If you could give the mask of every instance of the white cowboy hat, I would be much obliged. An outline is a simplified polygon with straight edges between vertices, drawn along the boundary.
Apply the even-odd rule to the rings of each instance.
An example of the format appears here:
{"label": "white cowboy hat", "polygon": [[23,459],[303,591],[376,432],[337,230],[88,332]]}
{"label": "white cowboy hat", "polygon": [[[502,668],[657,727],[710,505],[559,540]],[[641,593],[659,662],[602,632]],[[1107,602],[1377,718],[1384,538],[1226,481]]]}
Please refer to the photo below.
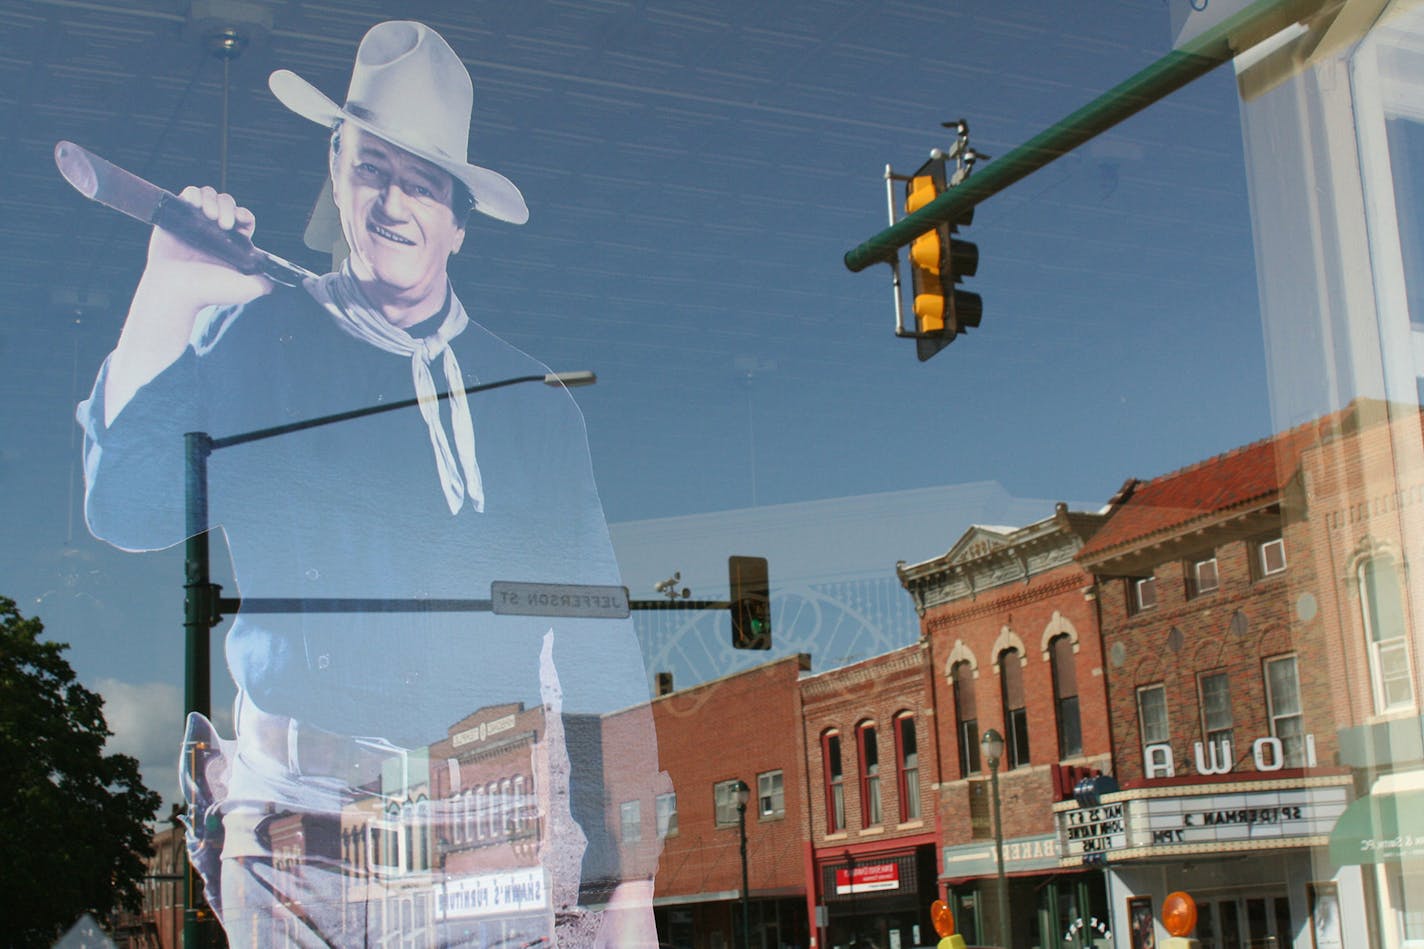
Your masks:
{"label": "white cowboy hat", "polygon": [[269,76],[269,87],[282,104],[303,117],[330,128],[338,119],[348,122],[443,169],[467,187],[474,199],[474,210],[494,218],[516,224],[526,223],[529,213],[522,194],[510,180],[493,171],[467,162],[467,149],[473,102],[472,82],[462,61],[440,35],[420,22],[390,21],[374,25],[359,45],[345,104],[341,107],[308,82],[289,70],[277,70]]}

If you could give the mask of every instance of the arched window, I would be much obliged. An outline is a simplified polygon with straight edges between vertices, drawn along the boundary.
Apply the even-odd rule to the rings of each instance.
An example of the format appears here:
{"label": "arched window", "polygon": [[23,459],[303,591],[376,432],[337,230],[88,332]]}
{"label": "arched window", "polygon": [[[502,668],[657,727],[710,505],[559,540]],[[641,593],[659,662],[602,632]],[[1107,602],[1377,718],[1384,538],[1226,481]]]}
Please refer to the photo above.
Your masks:
{"label": "arched window", "polygon": [[897,776],[897,787],[900,804],[900,821],[917,819],[921,817],[916,721],[913,713],[904,712],[895,716],[895,727]]}
{"label": "arched window", "polygon": [[432,829],[430,825],[430,804],[428,799],[422,797],[416,803],[414,813],[414,823],[415,851],[413,858],[415,869],[426,870],[430,868],[430,834]]}
{"label": "arched window", "polygon": [[1005,727],[1005,768],[1015,768],[1028,765],[1030,760],[1028,730],[1020,654],[1017,649],[1009,648],[1000,653],[999,659],[1003,715]]}
{"label": "arched window", "polygon": [[1050,654],[1057,721],[1060,759],[1081,756],[1083,748],[1073,642],[1066,633],[1050,640]]}
{"label": "arched window", "polygon": [[857,726],[857,741],[860,765],[862,826],[867,827],[881,824],[883,819],[877,731],[874,722],[867,722]]}
{"label": "arched window", "polygon": [[1413,707],[1415,702],[1403,599],[1397,566],[1393,558],[1386,554],[1379,554],[1362,563],[1359,569],[1361,602],[1376,711],[1380,713]]}
{"label": "arched window", "polygon": [[513,779],[512,785],[513,803],[514,810],[512,821],[512,832],[516,835],[523,835],[529,815],[528,815],[525,785],[525,777],[517,774]]}
{"label": "arched window", "polygon": [[485,798],[484,815],[482,823],[486,840],[500,840],[500,815],[499,789],[498,780],[491,780],[485,788]]}
{"label": "arched window", "polygon": [[980,742],[974,686],[973,666],[966,660],[955,664],[951,671],[956,715],[959,758],[961,777],[980,771]]}
{"label": "arched window", "polygon": [[415,823],[412,805],[407,802],[402,805],[400,813],[400,831],[403,850],[401,855],[400,866],[407,870],[415,869]]}
{"label": "arched window", "polygon": [[843,771],[841,741],[839,733],[834,730],[829,730],[822,735],[822,751],[827,813],[827,833],[836,833],[845,829],[845,817]]}
{"label": "arched window", "polygon": [[509,778],[503,778],[500,783],[500,810],[498,820],[498,835],[500,839],[507,840],[513,836],[516,810],[513,792],[513,781]]}

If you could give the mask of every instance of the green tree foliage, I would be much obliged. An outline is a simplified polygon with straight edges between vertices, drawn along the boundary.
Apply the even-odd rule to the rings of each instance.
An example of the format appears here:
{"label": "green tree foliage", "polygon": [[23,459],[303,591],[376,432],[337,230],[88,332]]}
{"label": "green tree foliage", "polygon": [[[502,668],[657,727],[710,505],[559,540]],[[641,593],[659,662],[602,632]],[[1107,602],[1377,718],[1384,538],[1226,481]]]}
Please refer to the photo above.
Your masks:
{"label": "green tree foliage", "polygon": [[142,856],[150,849],[150,828],[161,798],[143,786],[135,758],[103,752],[110,733],[104,717],[102,697],[80,685],[63,654],[69,645],[41,640],[43,626],[38,618],[23,618],[13,600],[0,597],[0,771],[8,799],[0,811],[0,946],[49,946],[85,912],[102,921],[120,906],[137,907],[145,868]]}

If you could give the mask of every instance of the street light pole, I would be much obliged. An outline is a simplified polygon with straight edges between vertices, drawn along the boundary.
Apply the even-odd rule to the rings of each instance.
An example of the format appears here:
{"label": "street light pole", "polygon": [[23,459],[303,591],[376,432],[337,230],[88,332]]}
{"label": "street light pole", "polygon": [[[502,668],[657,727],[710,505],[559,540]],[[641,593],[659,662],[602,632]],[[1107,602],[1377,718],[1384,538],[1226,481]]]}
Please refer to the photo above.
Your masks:
{"label": "street light pole", "polygon": [[1000,940],[1006,949],[1012,949],[1011,925],[1009,916],[1007,886],[1003,852],[1002,807],[998,774],[1001,759],[1005,746],[1004,740],[998,732],[991,728],[982,736],[981,745],[991,771],[991,788],[994,804],[994,827],[998,884],[997,898]]}
{"label": "street light pole", "polygon": [[[208,459],[213,452],[225,448],[418,405],[419,397],[342,412],[219,438],[200,431],[184,434],[185,466],[185,658],[185,736],[188,716],[195,711],[210,718],[211,692],[210,661],[211,633],[225,611],[241,601],[220,597],[220,587],[211,582],[208,534]],[[199,918],[201,884],[190,860],[185,871],[186,881],[183,920],[184,946],[193,949],[208,946],[208,934]],[[557,388],[587,386],[597,382],[594,372],[583,370],[521,376],[464,387],[464,393],[471,394],[536,381]],[[437,401],[450,398],[450,391],[437,394]],[[189,814],[192,821],[203,821],[204,814]],[[462,602],[451,602],[450,608],[465,608]],[[745,835],[743,831],[743,858],[745,879]],[[184,748],[185,759],[195,750]],[[261,605],[277,608],[284,605],[270,603]]]}
{"label": "street light pole", "polygon": [[746,822],[746,810],[750,795],[750,788],[744,781],[738,780],[735,791],[736,795],[739,823],[741,870],[742,949],[751,949],[749,907],[749,885]]}

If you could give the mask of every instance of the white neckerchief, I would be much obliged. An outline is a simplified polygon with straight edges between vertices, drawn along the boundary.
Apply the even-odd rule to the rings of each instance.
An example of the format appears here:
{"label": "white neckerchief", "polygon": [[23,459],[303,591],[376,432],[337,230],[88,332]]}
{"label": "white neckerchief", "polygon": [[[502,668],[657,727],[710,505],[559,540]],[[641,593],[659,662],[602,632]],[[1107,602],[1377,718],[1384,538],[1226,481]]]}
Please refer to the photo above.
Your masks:
{"label": "white neckerchief", "polygon": [[[449,290],[449,309],[437,332],[424,338],[412,337],[406,330],[393,325],[369,304],[346,265],[340,271],[305,281],[304,286],[311,296],[329,312],[343,332],[393,354],[410,356],[414,388],[420,411],[426,423],[442,487],[452,515],[458,513],[467,495],[475,512],[483,512],[484,495],[481,475],[476,460],[473,427],[462,373],[450,342],[466,328],[470,320],[453,290]],[[452,426],[459,463],[458,468],[440,418],[439,402],[429,364],[441,356],[450,397]]]}

